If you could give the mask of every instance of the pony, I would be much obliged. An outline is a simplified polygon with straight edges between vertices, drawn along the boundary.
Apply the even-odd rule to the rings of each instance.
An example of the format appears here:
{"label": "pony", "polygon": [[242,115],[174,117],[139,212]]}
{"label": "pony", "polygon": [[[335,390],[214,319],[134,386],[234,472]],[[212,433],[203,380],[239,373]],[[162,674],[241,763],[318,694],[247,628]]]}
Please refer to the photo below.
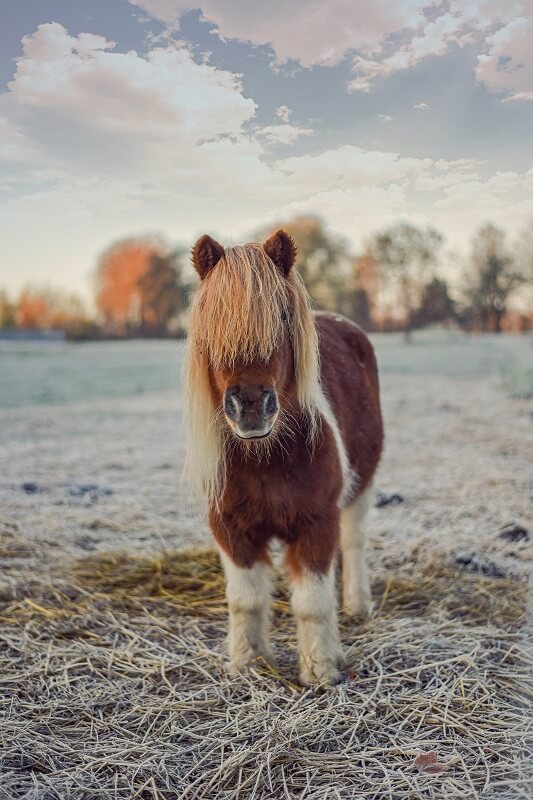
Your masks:
{"label": "pony", "polygon": [[273,542],[280,542],[291,591],[291,605],[297,624],[300,683],[336,683],[342,680],[344,661],[338,627],[335,575],[338,550],[342,554],[344,612],[358,617],[370,614],[371,593],[366,564],[364,517],[371,503],[373,477],[381,455],[383,438],[377,366],[372,346],[363,331],[341,315],[314,311],[305,287],[294,265],[297,250],[291,237],[280,229],[263,244],[252,243],[226,248],[204,234],[193,247],[192,260],[200,279],[191,307],[185,366],[185,382],[188,430],[185,470],[195,494],[206,498],[209,525],[218,547],[226,578],[226,592],[229,614],[229,668],[234,674],[261,657],[269,661],[273,658],[269,638]]}

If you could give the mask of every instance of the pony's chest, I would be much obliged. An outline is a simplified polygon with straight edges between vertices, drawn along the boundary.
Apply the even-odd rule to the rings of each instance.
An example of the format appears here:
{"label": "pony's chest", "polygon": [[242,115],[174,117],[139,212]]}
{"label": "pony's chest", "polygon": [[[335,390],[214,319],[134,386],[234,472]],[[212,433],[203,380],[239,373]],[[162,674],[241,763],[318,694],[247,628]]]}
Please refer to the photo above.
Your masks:
{"label": "pony's chest", "polygon": [[250,464],[228,476],[228,485],[224,504],[227,510],[237,512],[246,524],[264,526],[282,539],[296,520],[307,514],[313,514],[324,505],[327,499],[336,497],[332,484],[336,477],[328,472],[318,459],[304,465],[296,461],[277,464]]}
{"label": "pony's chest", "polygon": [[300,507],[304,496],[305,486],[305,479],[301,476],[293,474],[288,470],[256,470],[252,468],[243,474],[235,484],[231,493],[231,504],[247,510],[256,517],[282,527],[294,517]]}

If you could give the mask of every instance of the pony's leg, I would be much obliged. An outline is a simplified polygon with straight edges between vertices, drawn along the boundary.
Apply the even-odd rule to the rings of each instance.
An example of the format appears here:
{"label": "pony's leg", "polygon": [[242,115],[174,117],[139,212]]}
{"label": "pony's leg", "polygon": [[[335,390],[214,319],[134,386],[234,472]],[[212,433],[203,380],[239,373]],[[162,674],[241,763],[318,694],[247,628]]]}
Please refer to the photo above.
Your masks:
{"label": "pony's leg", "polygon": [[365,517],[372,504],[374,494],[371,486],[358,497],[352,505],[342,511],[341,516],[341,544],[342,566],[343,604],[345,612],[350,615],[366,617],[371,613],[372,607],[371,592],[367,568],[365,549]]}
{"label": "pony's leg", "polygon": [[[300,672],[300,682],[305,685],[320,683],[336,684],[343,678],[340,668],[344,665],[344,660],[338,627],[336,595],[334,546],[324,571],[310,568],[305,547],[293,547],[288,550],[286,560],[291,574],[292,607],[297,624]],[[313,546],[308,542],[308,548]]]}
{"label": "pony's leg", "polygon": [[230,661],[230,671],[234,673],[239,671],[259,656],[272,660],[269,638],[271,587],[270,564],[258,560],[250,569],[237,566],[229,556],[221,550],[221,559],[226,577],[226,593],[229,611],[229,625],[228,642]]}

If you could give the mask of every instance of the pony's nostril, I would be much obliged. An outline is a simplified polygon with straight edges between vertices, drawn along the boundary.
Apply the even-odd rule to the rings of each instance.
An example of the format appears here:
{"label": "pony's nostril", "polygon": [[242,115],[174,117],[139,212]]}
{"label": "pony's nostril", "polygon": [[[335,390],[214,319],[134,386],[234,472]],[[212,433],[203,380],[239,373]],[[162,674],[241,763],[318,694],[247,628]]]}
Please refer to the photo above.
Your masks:
{"label": "pony's nostril", "polygon": [[265,394],[263,402],[264,414],[267,416],[271,416],[276,413],[278,409],[278,405],[276,396],[274,392],[269,390]]}
{"label": "pony's nostril", "polygon": [[227,416],[232,420],[236,421],[240,418],[241,414],[241,405],[236,392],[226,392],[224,398],[224,411]]}

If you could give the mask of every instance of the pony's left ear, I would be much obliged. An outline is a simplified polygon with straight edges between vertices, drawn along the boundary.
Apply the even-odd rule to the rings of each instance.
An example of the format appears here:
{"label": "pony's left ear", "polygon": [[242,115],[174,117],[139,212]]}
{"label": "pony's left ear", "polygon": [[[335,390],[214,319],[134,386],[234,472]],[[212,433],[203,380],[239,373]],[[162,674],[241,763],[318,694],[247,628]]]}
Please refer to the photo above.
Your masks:
{"label": "pony's left ear", "polygon": [[213,269],[224,254],[224,248],[218,242],[207,235],[203,235],[196,243],[192,252],[192,259],[194,267],[202,280],[206,277],[209,272]]}
{"label": "pony's left ear", "polygon": [[296,246],[291,236],[281,229],[275,233],[263,244],[263,248],[268,257],[274,262],[284,275],[288,275],[295,261],[297,250]]}

